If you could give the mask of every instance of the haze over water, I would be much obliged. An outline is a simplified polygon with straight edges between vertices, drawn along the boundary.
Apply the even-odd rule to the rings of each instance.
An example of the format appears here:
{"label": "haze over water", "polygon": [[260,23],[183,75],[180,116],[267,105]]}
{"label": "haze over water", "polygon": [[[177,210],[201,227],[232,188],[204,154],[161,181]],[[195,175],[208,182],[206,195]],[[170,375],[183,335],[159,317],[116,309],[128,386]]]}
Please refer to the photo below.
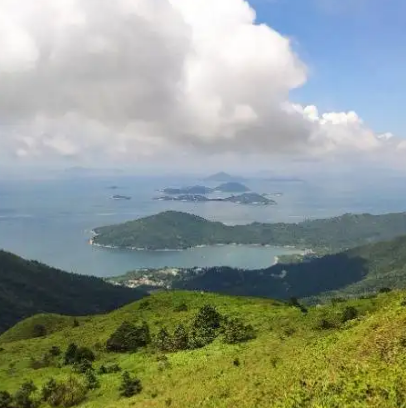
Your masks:
{"label": "haze over water", "polygon": [[[262,268],[273,264],[275,256],[291,252],[286,249],[268,247],[222,246],[199,248],[183,251],[137,251],[111,250],[93,247],[88,244],[90,232],[94,227],[127,221],[168,210],[185,211],[228,224],[241,224],[255,221],[264,222],[299,222],[306,218],[323,218],[350,212],[366,212],[379,213],[405,211],[406,203],[400,196],[401,187],[398,182],[384,184],[378,188],[374,185],[297,183],[254,181],[244,183],[257,193],[283,193],[283,196],[273,198],[278,202],[277,206],[256,207],[214,202],[206,203],[163,202],[151,199],[160,194],[155,190],[171,186],[182,186],[198,184],[213,186],[220,183],[211,183],[190,179],[117,177],[109,178],[66,179],[47,181],[0,181],[0,247],[30,259],[35,259],[56,267],[79,273],[100,276],[109,276],[121,274],[129,270],[140,268],[211,266],[226,265],[245,268]],[[109,198],[114,194],[131,195],[131,200],[116,201]],[[116,190],[108,189],[111,185],[119,186]]]}

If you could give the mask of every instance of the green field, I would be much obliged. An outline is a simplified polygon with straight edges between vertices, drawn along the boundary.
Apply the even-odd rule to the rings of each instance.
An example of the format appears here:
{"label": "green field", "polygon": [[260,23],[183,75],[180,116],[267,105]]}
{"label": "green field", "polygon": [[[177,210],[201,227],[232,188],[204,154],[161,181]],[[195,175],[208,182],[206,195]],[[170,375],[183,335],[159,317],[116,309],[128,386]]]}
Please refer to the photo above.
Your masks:
{"label": "green field", "polygon": [[[310,308],[307,312],[297,307],[271,300],[224,296],[197,292],[162,292],[105,315],[79,318],[75,324],[68,318],[39,316],[22,322],[0,337],[0,389],[15,393],[25,379],[32,379],[39,389],[51,376],[58,381],[66,381],[71,375],[83,382],[84,375],[72,373],[72,367],[61,364],[63,357],[56,357],[47,367],[32,369],[33,361],[40,360],[52,346],[59,346],[64,352],[71,342],[91,348],[97,357],[93,365],[97,372],[99,366],[115,363],[142,382],[142,392],[130,398],[120,397],[119,390],[122,373],[97,375],[101,387],[88,393],[86,398],[79,406],[84,408],[169,407],[189,408],[194,407],[244,408],[275,407],[293,408],[300,407],[340,408],[373,407],[379,408],[404,407],[406,403],[406,301],[406,292],[397,291],[378,295],[369,299],[355,300]],[[221,334],[211,344],[198,349],[164,353],[166,357],[151,344],[132,353],[115,353],[106,351],[105,344],[110,335],[125,321],[136,323],[147,321],[153,338],[164,325],[170,333],[180,322],[188,327],[199,309],[207,304],[214,306],[221,314],[240,318],[254,327],[256,338],[243,343],[225,344]],[[20,340],[32,334],[30,326],[41,324],[43,319],[50,333],[44,337]],[[41,396],[38,390],[33,398]]]}

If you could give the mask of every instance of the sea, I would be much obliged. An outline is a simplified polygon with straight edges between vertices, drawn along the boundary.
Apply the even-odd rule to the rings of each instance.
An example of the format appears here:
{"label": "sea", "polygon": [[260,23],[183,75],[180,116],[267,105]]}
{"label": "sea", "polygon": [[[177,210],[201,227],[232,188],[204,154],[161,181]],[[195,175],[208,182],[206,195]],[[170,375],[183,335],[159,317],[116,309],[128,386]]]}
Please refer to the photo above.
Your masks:
{"label": "sea", "polygon": [[[251,190],[261,194],[269,194],[278,204],[273,206],[244,205],[220,202],[195,203],[159,201],[153,198],[160,196],[159,189],[199,184],[213,186],[220,183],[210,183],[190,177],[103,176],[99,177],[63,177],[51,180],[20,180],[0,181],[0,248],[30,259],[37,260],[57,268],[77,273],[103,277],[120,275],[128,271],[141,268],[229,266],[250,269],[264,268],[273,264],[277,256],[298,252],[292,248],[229,245],[202,247],[179,251],[137,251],[101,248],[89,245],[92,230],[96,227],[124,222],[168,210],[184,211],[230,225],[257,222],[300,222],[307,219],[324,218],[349,213],[380,213],[405,211],[406,203],[402,179],[392,183],[381,183],[378,189],[375,183],[340,183],[336,182],[249,180],[244,182]],[[115,194],[130,196],[132,200],[114,200],[110,198]]]}

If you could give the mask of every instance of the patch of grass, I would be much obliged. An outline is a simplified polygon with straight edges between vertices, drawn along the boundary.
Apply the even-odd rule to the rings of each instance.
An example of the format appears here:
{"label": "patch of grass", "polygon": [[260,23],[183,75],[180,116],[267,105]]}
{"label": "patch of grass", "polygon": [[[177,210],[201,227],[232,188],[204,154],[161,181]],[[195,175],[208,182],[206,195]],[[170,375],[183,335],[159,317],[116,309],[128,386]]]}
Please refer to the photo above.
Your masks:
{"label": "patch of grass", "polygon": [[[162,292],[148,297],[148,307],[139,307],[139,301],[111,313],[80,319],[80,327],[66,326],[41,337],[2,343],[4,350],[0,355],[0,390],[14,395],[23,383],[32,380],[38,390],[48,383],[49,390],[55,392],[56,384],[71,384],[78,396],[78,406],[84,408],[198,407],[207,408],[267,408],[271,405],[276,408],[349,407],[397,408],[406,405],[406,378],[404,374],[405,363],[406,308],[402,305],[406,292],[391,291],[372,299],[361,299],[308,308],[306,315],[298,308],[270,300],[234,297],[196,292]],[[94,343],[104,344],[124,321],[138,327],[147,322],[153,338],[163,326],[172,335],[177,331],[177,342],[184,342],[183,326],[187,330],[204,305],[212,305],[220,315],[235,319],[228,329],[231,340],[246,333],[246,325],[251,325],[255,332],[256,338],[244,343],[225,344],[221,333],[212,343],[198,349],[177,351],[166,354],[156,351],[152,343],[131,353],[112,353],[102,348],[95,350]],[[71,343],[91,349],[95,355],[93,374],[72,373],[72,366],[57,364],[35,370],[30,367],[30,358],[39,360],[55,346],[65,352]],[[207,308],[203,321],[217,326],[217,316]],[[323,319],[333,323],[333,327],[326,330],[318,330],[317,325]],[[187,304],[187,309],[181,313],[174,311],[176,305]],[[64,354],[55,353],[55,361],[63,363]],[[17,339],[23,337],[16,326],[12,331]],[[94,384],[83,394],[83,384]],[[35,391],[32,396],[38,398],[41,391]]]}

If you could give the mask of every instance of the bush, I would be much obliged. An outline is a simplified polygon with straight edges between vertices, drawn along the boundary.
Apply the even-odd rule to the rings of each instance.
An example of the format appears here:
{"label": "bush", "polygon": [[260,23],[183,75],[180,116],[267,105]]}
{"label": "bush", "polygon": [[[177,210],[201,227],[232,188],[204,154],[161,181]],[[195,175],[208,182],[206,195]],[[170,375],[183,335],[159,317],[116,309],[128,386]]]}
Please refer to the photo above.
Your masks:
{"label": "bush", "polygon": [[13,399],[11,395],[11,394],[6,391],[0,391],[0,408],[13,408],[12,401],[13,403]]}
{"label": "bush", "polygon": [[32,357],[31,356],[30,363],[30,367],[35,370],[51,366],[53,364],[53,360],[52,356],[48,353],[46,353],[41,359],[37,360]]}
{"label": "bush", "polygon": [[379,293],[388,293],[392,291],[392,289],[387,287],[384,287],[379,289]]}
{"label": "bush", "polygon": [[92,350],[86,347],[78,347],[76,351],[74,359],[74,362],[79,364],[86,360],[87,361],[92,362],[96,359],[95,355]]}
{"label": "bush", "polygon": [[50,379],[44,386],[42,390],[42,397],[43,401],[48,403],[52,407],[60,407],[68,408],[79,404],[85,400],[88,390],[86,386],[75,377],[71,376],[66,382],[62,382],[58,383],[54,379]]}
{"label": "bush", "polygon": [[212,342],[216,338],[218,329],[220,328],[222,320],[222,316],[217,312],[216,308],[210,305],[206,305],[202,307],[194,318],[190,335],[189,346],[191,348],[200,348]]}
{"label": "bush", "polygon": [[186,303],[185,304],[184,302],[180,304],[175,307],[174,310],[176,312],[183,312],[188,311],[188,307]]}
{"label": "bush", "polygon": [[75,362],[75,358],[78,347],[75,343],[70,343],[65,353],[64,358],[64,364],[67,365],[73,364]]}
{"label": "bush", "polygon": [[208,329],[215,330],[220,327],[222,318],[219,312],[217,312],[216,308],[210,305],[204,305],[199,311],[195,317],[192,325],[194,329]]}
{"label": "bush", "polygon": [[136,326],[128,322],[123,322],[121,326],[113,333],[107,341],[106,345],[107,351],[120,352],[127,352],[131,351],[134,352],[140,347],[146,346],[151,340],[149,328],[147,323],[145,322],[140,326]]}
{"label": "bush", "polygon": [[226,319],[223,329],[223,338],[224,342],[230,344],[234,344],[243,342],[256,338],[255,333],[252,325],[245,325],[238,317],[233,319]]}
{"label": "bush", "polygon": [[292,297],[287,301],[288,305],[298,308],[302,313],[306,314],[308,311],[306,307],[299,303],[298,299],[296,297]]}
{"label": "bush", "polygon": [[113,364],[109,365],[104,365],[100,366],[99,371],[98,369],[98,374],[101,375],[107,374],[120,372],[121,371],[121,367],[117,364]]}
{"label": "bush", "polygon": [[318,329],[323,330],[327,330],[332,329],[336,326],[333,323],[328,320],[324,318],[322,319],[321,319],[317,326]]}
{"label": "bush", "polygon": [[57,346],[52,346],[49,351],[49,353],[50,355],[55,357],[60,356],[62,352],[61,353],[61,349]]}
{"label": "bush", "polygon": [[341,320],[344,323],[348,321],[356,319],[358,316],[358,312],[356,308],[352,306],[348,306],[344,309]]}
{"label": "bush", "polygon": [[180,350],[184,350],[188,349],[189,343],[189,338],[188,333],[184,326],[183,325],[179,325],[175,330],[172,338],[171,345],[171,349],[174,351]]}
{"label": "bush", "polygon": [[36,324],[33,328],[33,336],[37,338],[38,337],[43,337],[47,335],[47,330],[45,326],[40,324]]}
{"label": "bush", "polygon": [[88,370],[86,373],[86,386],[89,390],[93,390],[95,389],[100,388],[100,383],[94,372],[94,370]]}
{"label": "bush", "polygon": [[140,393],[142,390],[142,385],[140,380],[136,378],[132,378],[128,372],[124,372],[122,378],[122,382],[120,388],[119,388],[121,397],[122,396],[128,398]]}
{"label": "bush", "polygon": [[34,399],[32,395],[37,389],[37,388],[32,381],[24,382],[14,395],[14,402],[17,408],[35,408],[39,406],[39,402]]}
{"label": "bush", "polygon": [[159,332],[157,334],[154,339],[154,346],[160,351],[170,351],[172,348],[172,339],[168,332],[165,328],[161,328]]}
{"label": "bush", "polygon": [[86,373],[89,371],[93,371],[93,369],[92,362],[88,360],[85,359],[79,362],[75,362],[73,365],[73,370],[77,373],[85,374]]}

